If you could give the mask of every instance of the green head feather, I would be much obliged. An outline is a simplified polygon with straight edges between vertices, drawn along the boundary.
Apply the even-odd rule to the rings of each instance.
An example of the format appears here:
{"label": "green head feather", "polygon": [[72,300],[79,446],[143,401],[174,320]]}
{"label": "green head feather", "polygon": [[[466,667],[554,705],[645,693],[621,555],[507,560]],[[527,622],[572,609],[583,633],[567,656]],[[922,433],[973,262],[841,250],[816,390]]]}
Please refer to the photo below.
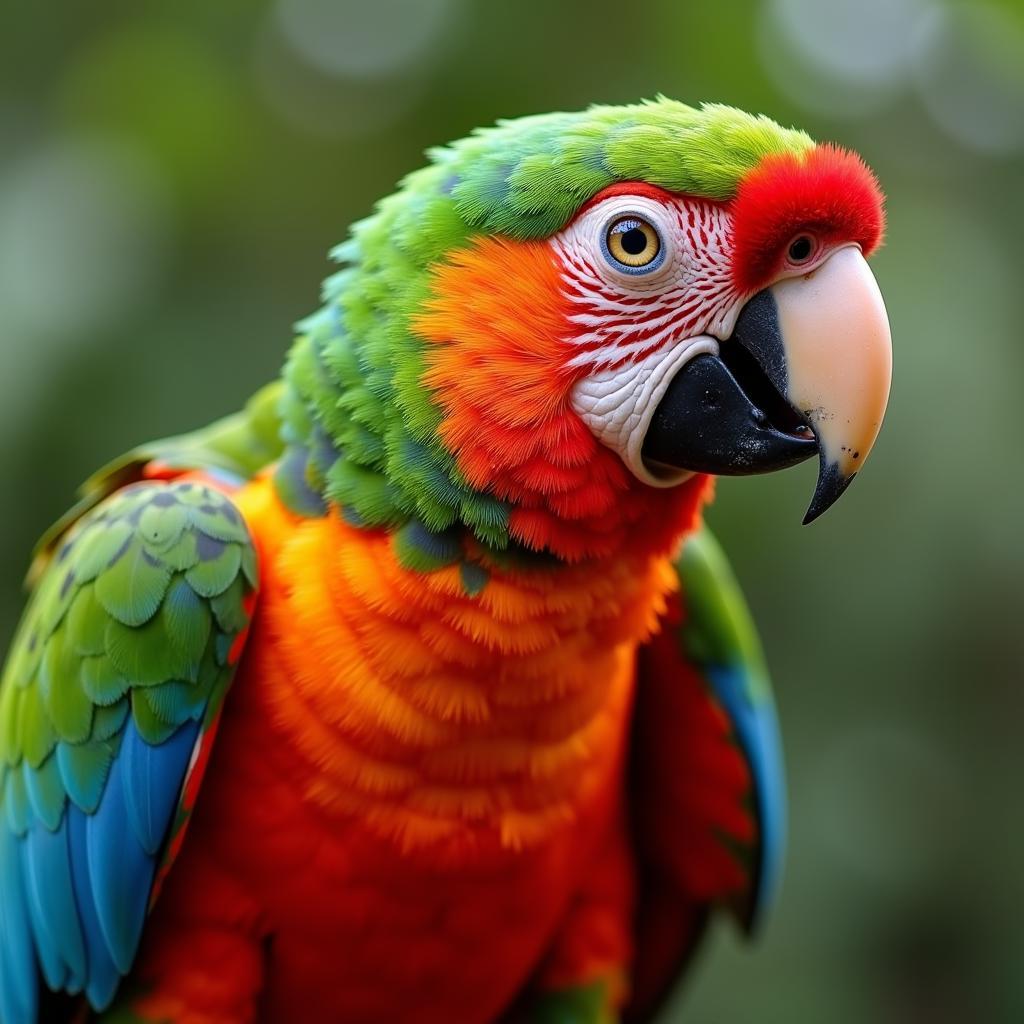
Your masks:
{"label": "green head feather", "polygon": [[742,177],[766,155],[807,150],[814,144],[806,134],[723,105],[693,107],[663,98],[631,106],[596,106],[579,113],[555,113],[502,122],[429,154],[431,163],[405,178],[396,192],[379,203],[373,215],[353,226],[349,239],[332,253],[344,268],[325,283],[323,308],[303,323],[286,367],[285,432],[289,451],[277,475],[278,488],[289,505],[306,514],[321,514],[334,501],[354,523],[398,528],[398,549],[405,563],[426,569],[457,556],[459,545],[453,541],[464,527],[493,550],[508,547],[507,506],[467,485],[435,433],[441,416],[423,383],[423,342],[412,333],[409,322],[429,298],[429,269],[480,233],[532,240],[552,235],[568,222],[580,206],[605,187],[618,181],[641,181],[673,191],[720,200],[733,196]]}

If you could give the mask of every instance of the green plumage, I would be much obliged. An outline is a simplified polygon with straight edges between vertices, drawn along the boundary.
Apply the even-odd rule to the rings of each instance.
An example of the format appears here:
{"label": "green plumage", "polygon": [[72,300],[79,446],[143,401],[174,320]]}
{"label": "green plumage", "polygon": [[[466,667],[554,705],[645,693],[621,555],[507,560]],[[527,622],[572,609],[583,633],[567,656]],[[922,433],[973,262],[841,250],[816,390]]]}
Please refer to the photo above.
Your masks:
{"label": "green plumage", "polygon": [[220,697],[232,673],[226,656],[236,636],[249,624],[244,601],[256,585],[255,554],[246,527],[228,497],[199,483],[137,483],[103,502],[72,528],[44,571],[16,637],[0,685],[0,807],[14,833],[23,835],[33,814],[51,830],[57,828],[68,798],[87,814],[96,810],[129,713],[144,740],[159,744],[187,720],[200,718]]}
{"label": "green plumage", "polygon": [[707,528],[693,533],[684,544],[677,566],[688,601],[688,616],[680,632],[687,653],[695,663],[706,665],[744,665],[750,700],[770,699],[769,677],[761,642],[741,589],[720,546]]}
{"label": "green plumage", "polygon": [[814,144],[807,135],[728,107],[711,104],[698,109],[662,98],[650,103],[530,117],[501,123],[429,154],[432,163],[410,175],[333,253],[344,268],[326,282],[322,309],[303,323],[287,364],[283,411],[289,455],[275,477],[282,497],[300,515],[323,514],[325,497],[343,507],[352,521],[384,527],[415,523],[415,531],[403,532],[397,551],[405,564],[415,568],[436,562],[438,542],[409,543],[455,526],[467,528],[484,544],[497,551],[509,545],[507,506],[469,487],[435,433],[441,416],[421,380],[424,369],[422,343],[411,330],[411,318],[429,298],[429,269],[482,233],[526,240],[547,237],[565,225],[584,201],[617,181],[638,180],[675,191],[717,199],[732,197],[742,176],[768,154],[806,150]]}
{"label": "green plumage", "polygon": [[[155,461],[172,469],[225,474],[238,480],[248,479],[281,456],[284,446],[281,436],[280,407],[284,385],[279,380],[257,391],[241,411],[193,432],[145,444],[110,462],[86,481],[80,489],[80,500],[45,532],[36,548],[28,582],[38,581],[66,532],[102,501],[125,486],[141,479],[144,467]],[[160,517],[162,528],[169,531],[172,539],[177,513]],[[154,536],[149,538],[150,547],[158,547],[163,541]],[[216,529],[216,519],[205,523],[207,529]]]}

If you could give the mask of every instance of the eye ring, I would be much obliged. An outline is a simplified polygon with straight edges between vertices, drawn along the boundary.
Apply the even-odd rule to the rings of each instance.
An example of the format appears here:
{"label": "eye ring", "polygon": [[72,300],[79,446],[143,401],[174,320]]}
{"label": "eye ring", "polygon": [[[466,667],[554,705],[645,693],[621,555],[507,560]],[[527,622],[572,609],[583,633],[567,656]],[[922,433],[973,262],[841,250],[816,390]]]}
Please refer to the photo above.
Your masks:
{"label": "eye ring", "polygon": [[813,235],[807,232],[801,232],[790,241],[787,250],[787,257],[790,263],[797,266],[807,264],[817,254],[818,248],[817,242]]}
{"label": "eye ring", "polygon": [[658,269],[664,262],[666,251],[661,234],[648,218],[636,213],[620,213],[609,221],[602,232],[601,241],[602,253],[612,268],[622,273],[636,276],[649,274]]}

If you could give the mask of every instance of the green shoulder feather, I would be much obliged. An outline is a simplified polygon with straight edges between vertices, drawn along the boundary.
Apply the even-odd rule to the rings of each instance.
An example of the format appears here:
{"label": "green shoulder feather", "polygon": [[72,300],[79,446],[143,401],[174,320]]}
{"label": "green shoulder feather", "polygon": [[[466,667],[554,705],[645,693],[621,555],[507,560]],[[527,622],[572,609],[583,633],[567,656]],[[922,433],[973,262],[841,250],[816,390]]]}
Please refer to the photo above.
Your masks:
{"label": "green shoulder feather", "polygon": [[280,408],[284,384],[279,380],[262,388],[246,404],[242,410],[196,431],[144,444],[111,461],[89,478],[80,488],[78,502],[45,532],[36,546],[28,576],[29,585],[39,579],[49,562],[61,538],[73,524],[106,498],[127,485],[144,478],[146,467],[157,464],[171,470],[204,472],[236,482],[249,478],[278,459],[284,451]]}

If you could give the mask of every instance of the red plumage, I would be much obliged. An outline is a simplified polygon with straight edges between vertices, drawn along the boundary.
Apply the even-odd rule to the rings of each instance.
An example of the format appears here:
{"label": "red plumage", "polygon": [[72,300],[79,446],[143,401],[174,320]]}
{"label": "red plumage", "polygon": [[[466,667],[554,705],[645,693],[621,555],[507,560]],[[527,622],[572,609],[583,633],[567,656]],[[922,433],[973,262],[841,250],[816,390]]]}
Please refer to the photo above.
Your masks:
{"label": "red plumage", "polygon": [[878,246],[883,236],[885,223],[882,192],[875,176],[859,156],[838,146],[821,144],[803,155],[788,154],[766,157],[742,180],[732,207],[734,236],[733,278],[741,292],[752,293],[769,284],[782,270],[787,243],[800,231],[813,232],[821,243],[857,242],[866,256]]}

